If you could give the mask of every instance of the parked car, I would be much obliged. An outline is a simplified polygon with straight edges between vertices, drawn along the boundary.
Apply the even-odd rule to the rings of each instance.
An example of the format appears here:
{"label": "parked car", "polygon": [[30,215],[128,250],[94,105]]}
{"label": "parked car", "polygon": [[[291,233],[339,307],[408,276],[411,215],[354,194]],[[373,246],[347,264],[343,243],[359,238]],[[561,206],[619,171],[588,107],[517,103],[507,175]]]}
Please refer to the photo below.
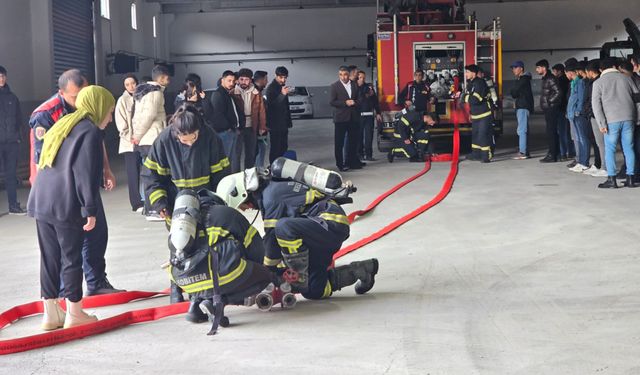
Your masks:
{"label": "parked car", "polygon": [[313,111],[312,94],[310,94],[305,86],[295,86],[289,94],[289,105],[291,114],[293,118],[313,118]]}

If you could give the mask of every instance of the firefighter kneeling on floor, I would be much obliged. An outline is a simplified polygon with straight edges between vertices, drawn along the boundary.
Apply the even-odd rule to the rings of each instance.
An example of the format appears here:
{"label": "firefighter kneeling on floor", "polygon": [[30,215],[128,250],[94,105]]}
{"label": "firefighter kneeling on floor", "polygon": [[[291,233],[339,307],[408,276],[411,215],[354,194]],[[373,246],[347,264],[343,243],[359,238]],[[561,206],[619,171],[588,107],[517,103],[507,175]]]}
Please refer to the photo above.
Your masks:
{"label": "firefighter kneeling on floor", "polygon": [[[171,252],[171,265],[169,269],[171,280],[190,295],[190,304],[186,319],[191,322],[198,323],[210,320],[214,323],[213,334],[218,324],[224,326],[228,325],[228,320],[224,315],[224,305],[246,305],[245,298],[259,294],[272,280],[272,274],[262,263],[265,252],[261,236],[242,214],[226,205],[224,200],[211,191],[201,190],[197,193],[190,189],[184,189],[178,193],[172,216],[172,223],[169,238],[169,245]],[[221,321],[215,322],[216,317]]]}
{"label": "firefighter kneeling on floor", "polygon": [[410,106],[395,123],[393,148],[388,153],[387,157],[389,162],[393,162],[395,157],[406,157],[412,162],[422,162],[427,160],[431,154],[429,127],[436,125],[439,120],[437,113],[421,112]]}
{"label": "firefighter kneeling on floor", "polygon": [[265,233],[264,238],[265,250],[264,265],[277,274],[282,274],[285,266],[292,277],[288,280],[294,292],[301,293],[306,299],[324,299],[342,288],[356,283],[355,290],[357,294],[364,294],[373,287],[378,269],[378,259],[371,259],[329,269],[332,263],[332,258],[349,236],[350,231],[348,218],[339,203],[351,202],[344,193],[348,187],[343,187],[341,176],[334,172],[284,158],[278,158],[273,162],[270,173],[261,173],[254,168],[225,177],[218,186],[217,194],[225,199],[228,205],[242,210],[259,209],[262,215]]}
{"label": "firefighter kneeling on floor", "polygon": [[469,104],[470,108],[470,115],[472,123],[472,150],[471,154],[467,156],[467,160],[476,160],[485,163],[490,162],[492,158],[493,132],[493,121],[492,105],[489,99],[490,91],[485,80],[477,76],[480,68],[476,65],[469,65],[465,67],[465,77],[467,81],[467,85],[464,97],[464,102]]}

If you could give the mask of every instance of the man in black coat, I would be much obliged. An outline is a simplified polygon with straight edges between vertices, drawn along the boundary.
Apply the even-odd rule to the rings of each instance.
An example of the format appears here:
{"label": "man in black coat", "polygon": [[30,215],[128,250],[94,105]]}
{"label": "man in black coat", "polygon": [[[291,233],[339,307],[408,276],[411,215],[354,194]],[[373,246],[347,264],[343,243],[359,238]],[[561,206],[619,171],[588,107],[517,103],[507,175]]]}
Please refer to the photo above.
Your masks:
{"label": "man in black coat", "polygon": [[274,80],[267,86],[265,94],[266,100],[267,126],[270,136],[270,146],[269,159],[271,164],[276,159],[284,155],[288,148],[288,129],[292,127],[292,123],[288,97],[291,87],[286,85],[288,75],[288,71],[284,66],[276,67]]}
{"label": "man in black coat", "polygon": [[243,112],[239,111],[230,93],[235,88],[236,78],[234,72],[228,70],[223,73],[218,89],[214,90],[211,96],[211,102],[213,109],[211,115],[212,124],[215,131],[222,141],[225,153],[230,159],[234,153],[234,149],[236,145],[237,135],[238,129],[243,128],[245,120],[244,116],[240,116]]}
{"label": "man in black coat", "polygon": [[[561,64],[557,64],[552,67],[552,73],[556,76],[561,94],[561,99],[560,110],[562,115],[558,123],[559,146],[560,154],[559,161],[566,161],[571,157],[575,157],[575,148],[570,138],[569,120],[566,117],[566,113],[570,92],[570,82],[565,73],[565,65]],[[569,165],[575,165],[575,160],[574,162]]]}
{"label": "man in black coat", "polygon": [[540,100],[540,106],[545,116],[546,128],[546,132],[548,144],[548,150],[547,155],[539,162],[546,163],[558,161],[559,153],[558,124],[564,117],[561,108],[563,95],[557,79],[549,70],[549,62],[545,59],[536,62],[536,73],[542,76],[542,88]]}
{"label": "man in black coat", "polygon": [[[336,165],[340,171],[346,171],[350,169],[361,169],[363,165],[358,158],[357,150],[360,115],[357,104],[358,90],[357,84],[349,80],[349,68],[343,65],[339,70],[339,80],[330,85],[330,105],[334,108],[333,115],[333,120],[335,125],[334,138],[334,148]],[[345,134],[347,138],[346,160],[343,159],[343,149]]]}
{"label": "man in black coat", "polygon": [[20,104],[18,99],[15,94],[11,91],[7,83],[7,72],[5,68],[0,65],[0,158],[1,162],[4,167],[4,183],[6,188],[9,207],[9,214],[18,215],[24,215],[25,211],[21,208],[17,198],[17,180],[16,171],[19,152],[18,148],[21,138],[20,131],[21,117]]}

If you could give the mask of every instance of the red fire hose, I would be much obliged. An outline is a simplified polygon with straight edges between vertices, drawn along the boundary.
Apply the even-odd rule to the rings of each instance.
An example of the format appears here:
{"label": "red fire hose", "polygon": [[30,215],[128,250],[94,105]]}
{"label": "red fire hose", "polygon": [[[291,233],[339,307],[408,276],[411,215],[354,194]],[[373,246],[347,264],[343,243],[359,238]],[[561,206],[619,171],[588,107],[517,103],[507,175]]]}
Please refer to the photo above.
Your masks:
{"label": "red fire hose", "polygon": [[[62,329],[35,335],[5,340],[0,340],[0,355],[16,353],[54,345],[102,333],[132,324],[156,320],[169,316],[186,313],[189,303],[184,302],[176,304],[130,311],[92,323],[67,329]],[[439,193],[430,201],[372,234],[338,251],[334,256],[335,260],[368,244],[380,238],[441,202],[450,191],[458,171],[459,149],[459,141],[458,120],[454,118],[455,125],[453,141],[453,152],[450,158],[446,155],[441,155],[439,159],[433,161],[451,161],[450,171]],[[136,300],[145,299],[168,294],[167,290],[160,292],[131,291],[114,294],[87,297],[83,299],[83,307],[92,308],[123,304]],[[0,314],[0,329],[5,327],[22,318],[44,312],[41,300],[14,307]],[[431,162],[427,161],[424,167],[420,172],[395,186],[377,198],[363,210],[355,211],[348,216],[350,222],[355,221],[356,217],[368,214],[383,201],[398,190],[427,173],[431,167]]]}

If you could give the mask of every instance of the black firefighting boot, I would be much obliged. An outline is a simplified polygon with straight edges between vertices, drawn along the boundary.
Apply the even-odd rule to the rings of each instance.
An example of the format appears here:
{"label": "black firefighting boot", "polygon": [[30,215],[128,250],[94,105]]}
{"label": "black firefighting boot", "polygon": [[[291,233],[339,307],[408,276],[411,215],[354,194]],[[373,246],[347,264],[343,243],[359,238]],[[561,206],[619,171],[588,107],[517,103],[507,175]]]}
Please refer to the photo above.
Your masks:
{"label": "black firefighting boot", "polygon": [[330,281],[333,291],[341,290],[342,288],[356,283],[355,290],[357,294],[363,294],[369,291],[374,286],[375,280],[375,276],[378,271],[378,260],[374,258],[369,260],[352,262],[351,264],[334,268],[330,273]]}
{"label": "black firefighting boot", "polygon": [[392,150],[390,150],[387,155],[387,158],[389,163],[393,163],[394,159],[394,154]]}
{"label": "black firefighting boot", "polygon": [[282,253],[284,261],[288,268],[292,271],[297,274],[297,280],[291,280],[290,282],[292,289],[296,292],[303,293],[308,290],[308,279],[309,275],[308,271],[309,259],[309,254],[307,250],[296,253]]}
{"label": "black firefighting boot", "polygon": [[171,282],[170,293],[170,304],[181,303],[179,302],[184,302],[184,298],[182,294],[182,290],[173,282]]}
{"label": "black firefighting boot", "polygon": [[200,304],[203,300],[202,298],[190,297],[190,304],[185,319],[192,323],[202,323],[208,321],[208,316],[200,309]]}

